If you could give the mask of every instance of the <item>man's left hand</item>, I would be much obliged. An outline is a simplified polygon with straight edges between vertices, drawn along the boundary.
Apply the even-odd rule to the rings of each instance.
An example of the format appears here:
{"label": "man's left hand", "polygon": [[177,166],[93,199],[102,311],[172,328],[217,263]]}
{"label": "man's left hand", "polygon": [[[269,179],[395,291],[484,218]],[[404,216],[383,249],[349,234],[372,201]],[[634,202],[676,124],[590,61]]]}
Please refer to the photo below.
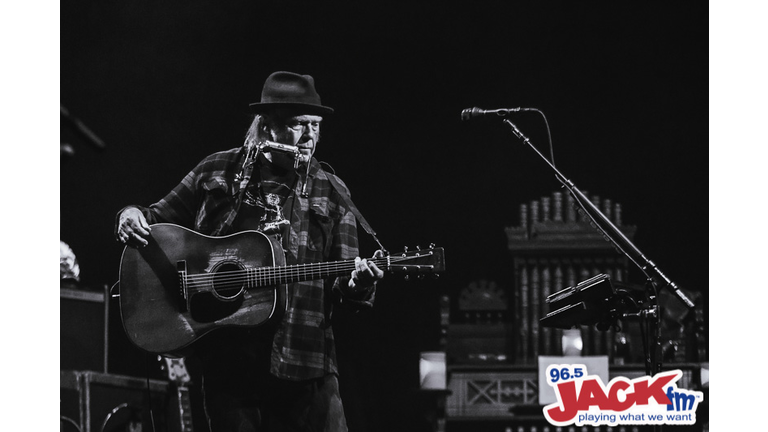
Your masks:
{"label": "man's left hand", "polygon": [[[384,272],[372,261],[358,257],[355,260],[355,270],[352,271],[350,280],[349,281],[349,288],[360,289],[373,286],[375,282],[383,278]],[[374,254],[373,258],[380,258],[384,256],[383,252],[379,250]]]}

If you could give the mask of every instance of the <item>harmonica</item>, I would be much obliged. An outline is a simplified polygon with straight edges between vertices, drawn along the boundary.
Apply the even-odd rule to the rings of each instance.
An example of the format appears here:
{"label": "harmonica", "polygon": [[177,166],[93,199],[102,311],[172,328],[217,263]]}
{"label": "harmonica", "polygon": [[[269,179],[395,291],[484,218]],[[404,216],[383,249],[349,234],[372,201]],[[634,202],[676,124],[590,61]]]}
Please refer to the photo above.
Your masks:
{"label": "harmonica", "polygon": [[303,154],[300,150],[298,146],[283,144],[264,140],[259,145],[259,150],[264,151],[266,149],[270,150],[274,150],[286,153],[291,153],[296,161],[296,165],[301,162],[308,162],[310,157],[310,156]]}

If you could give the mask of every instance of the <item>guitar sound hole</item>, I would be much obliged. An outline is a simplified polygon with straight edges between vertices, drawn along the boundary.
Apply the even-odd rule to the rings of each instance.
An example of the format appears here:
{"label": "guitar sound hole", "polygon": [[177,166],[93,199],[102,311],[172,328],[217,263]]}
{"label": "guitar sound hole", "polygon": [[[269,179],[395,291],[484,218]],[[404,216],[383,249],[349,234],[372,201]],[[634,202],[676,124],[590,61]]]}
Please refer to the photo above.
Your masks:
{"label": "guitar sound hole", "polygon": [[231,261],[226,261],[216,265],[213,270],[213,288],[214,292],[219,299],[229,301],[234,300],[240,296],[245,290],[245,284],[244,269],[239,263]]}

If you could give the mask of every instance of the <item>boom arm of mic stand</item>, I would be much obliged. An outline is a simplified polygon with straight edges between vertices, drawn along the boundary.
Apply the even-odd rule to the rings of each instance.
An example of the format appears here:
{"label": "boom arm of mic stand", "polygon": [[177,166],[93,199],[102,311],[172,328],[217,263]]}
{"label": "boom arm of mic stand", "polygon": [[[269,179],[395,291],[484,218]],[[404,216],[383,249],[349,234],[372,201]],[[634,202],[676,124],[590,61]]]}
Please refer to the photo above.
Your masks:
{"label": "boom arm of mic stand", "polygon": [[668,289],[689,309],[694,308],[694,304],[679,288],[676,284],[672,281],[627,238],[605,215],[600,209],[596,206],[540,152],[520,130],[508,119],[502,120],[511,127],[513,133],[535,151],[550,167],[556,173],[556,177],[572,195],[589,217],[593,220],[600,231],[626,256],[655,284],[659,287]]}

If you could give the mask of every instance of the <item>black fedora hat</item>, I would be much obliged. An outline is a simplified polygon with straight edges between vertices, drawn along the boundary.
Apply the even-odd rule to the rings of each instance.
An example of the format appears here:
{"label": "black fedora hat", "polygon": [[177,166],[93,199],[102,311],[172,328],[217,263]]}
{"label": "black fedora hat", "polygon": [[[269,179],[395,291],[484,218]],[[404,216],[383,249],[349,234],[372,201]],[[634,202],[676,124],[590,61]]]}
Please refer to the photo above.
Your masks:
{"label": "black fedora hat", "polygon": [[257,103],[251,103],[250,106],[256,113],[260,114],[277,107],[295,108],[305,114],[327,115],[333,113],[333,109],[322,105],[320,97],[315,88],[313,76],[307,75],[302,75],[290,72],[280,71],[272,73],[266,80],[261,95],[261,101]]}

